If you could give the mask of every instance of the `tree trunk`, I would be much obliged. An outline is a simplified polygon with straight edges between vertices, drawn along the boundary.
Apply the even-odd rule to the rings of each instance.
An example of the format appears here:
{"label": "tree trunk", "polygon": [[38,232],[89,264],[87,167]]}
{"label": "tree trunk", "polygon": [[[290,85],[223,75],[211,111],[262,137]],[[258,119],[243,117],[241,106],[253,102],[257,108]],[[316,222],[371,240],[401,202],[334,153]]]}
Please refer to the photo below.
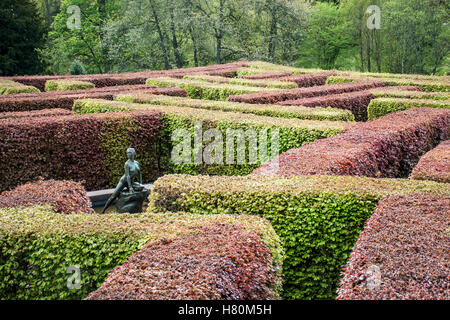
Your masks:
{"label": "tree trunk", "polygon": [[98,0],[98,4],[100,19],[100,27],[99,25],[100,30],[99,37],[100,35],[100,40],[102,56],[102,62],[105,72],[109,72],[110,68],[109,62],[108,64],[107,61],[107,48],[104,42],[105,32],[103,31],[103,27],[105,24],[107,19],[106,0]]}
{"label": "tree trunk", "polygon": [[272,0],[272,6],[270,6],[271,19],[270,28],[269,38],[268,51],[268,57],[270,61],[274,61],[276,42],[275,44],[277,33],[277,19],[276,10],[275,6]]}
{"label": "tree trunk", "polygon": [[197,43],[193,28],[192,26],[189,26],[189,30],[193,45],[193,49],[194,61],[195,67],[198,67],[199,65],[198,58],[198,54]]}
{"label": "tree trunk", "polygon": [[223,33],[223,24],[224,6],[225,0],[220,0],[219,3],[220,7],[219,8],[219,26],[217,31],[216,29],[217,49],[217,64],[221,64],[221,52]]}
{"label": "tree trunk", "polygon": [[175,24],[174,17],[174,11],[173,2],[171,2],[169,10],[170,14],[170,22],[172,34],[172,43],[174,51],[175,60],[176,62],[177,68],[182,68],[182,61],[178,45],[178,41],[177,41]]}
{"label": "tree trunk", "polygon": [[153,0],[149,0],[149,2],[155,22],[155,26],[156,26],[160,42],[161,49],[163,53],[164,62],[165,66],[165,70],[170,69],[170,64],[169,64],[167,52],[166,47],[164,43],[164,39],[156,10],[154,6]]}

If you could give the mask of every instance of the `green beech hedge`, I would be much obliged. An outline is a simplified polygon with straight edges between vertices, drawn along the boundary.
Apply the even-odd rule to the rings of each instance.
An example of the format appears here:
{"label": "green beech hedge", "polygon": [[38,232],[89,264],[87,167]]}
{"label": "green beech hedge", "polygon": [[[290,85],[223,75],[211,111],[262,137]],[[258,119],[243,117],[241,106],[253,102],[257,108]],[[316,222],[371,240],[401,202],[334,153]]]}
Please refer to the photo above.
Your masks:
{"label": "green beech hedge", "polygon": [[237,78],[231,78],[215,76],[203,75],[188,75],[183,77],[183,79],[190,80],[199,81],[203,81],[211,83],[224,84],[228,84],[244,86],[257,87],[261,87],[279,89],[290,89],[299,87],[295,82],[284,81],[268,80],[256,80]]}
{"label": "green beech hedge", "polygon": [[[274,265],[279,271],[283,260],[283,252],[279,239],[267,221],[248,216],[234,217],[228,215],[206,216],[179,213],[167,214],[148,213],[139,215],[124,214],[120,215],[63,215],[54,213],[49,206],[24,207],[0,209],[0,299],[82,299],[101,285],[110,270],[126,261],[130,255],[139,250],[146,244],[169,240],[195,233],[198,228],[210,222],[221,224],[237,224],[249,231],[256,231],[262,242],[269,247]],[[66,273],[70,266],[80,267],[81,289],[68,289],[67,284],[74,272]]]}
{"label": "green beech hedge", "polygon": [[[246,130],[253,129],[258,136],[262,131],[267,130],[268,151],[271,147],[270,143],[274,129],[279,129],[279,154],[290,149],[299,147],[306,143],[339,134],[342,130],[353,125],[352,123],[335,121],[319,121],[276,118],[230,112],[203,110],[200,113],[198,109],[182,107],[162,106],[129,103],[117,101],[88,99],[74,101],[74,113],[117,112],[135,109],[159,111],[163,112],[163,126],[159,133],[160,145],[160,168],[166,173],[202,174],[217,175],[245,175],[250,173],[262,164],[260,155],[255,163],[249,163],[249,138],[245,136],[245,164],[226,164],[226,143],[227,129],[241,130],[245,135]],[[217,129],[222,135],[224,141],[222,163],[205,164],[202,160],[202,164],[194,164],[193,156],[200,148],[204,150],[212,141],[201,144],[193,145],[195,122],[201,122],[203,133],[209,129]],[[171,159],[171,152],[181,141],[181,139],[172,141],[172,134],[178,129],[185,129],[190,134],[192,151],[191,163],[175,164]],[[234,148],[234,159],[237,160],[237,139],[235,139]],[[271,154],[268,159],[274,159]]]}
{"label": "green beech hedge", "polygon": [[380,98],[401,98],[416,99],[429,100],[427,99],[434,100],[450,100],[450,93],[444,92],[428,92],[414,91],[392,90],[375,89],[370,91],[375,97]]}
{"label": "green beech hedge", "polygon": [[226,84],[215,84],[199,81],[182,79],[182,80],[171,78],[155,78],[153,79],[147,79],[146,83],[149,85],[153,85],[160,88],[169,87],[179,87],[184,89],[187,91],[190,98],[212,100],[226,100],[229,96],[257,92],[264,90],[270,90],[269,88],[255,87]]}
{"label": "green beech hedge", "polygon": [[0,80],[0,95],[5,95],[23,93],[27,93],[40,92],[40,90],[32,86],[23,85],[23,84],[9,80]]}
{"label": "green beech hedge", "polygon": [[450,185],[424,181],[361,178],[342,176],[306,176],[287,179],[275,176],[217,177],[177,175],[168,175],[157,180],[150,197],[152,210],[178,211],[182,210],[197,214],[215,214],[220,213],[257,215],[268,219],[281,239],[286,253],[286,257],[283,268],[284,280],[284,299],[331,299],[336,297],[336,290],[340,277],[341,268],[346,262],[367,218],[371,216],[379,200],[390,194],[427,193],[450,194]]}
{"label": "green beech hedge", "polygon": [[115,100],[133,103],[137,103],[183,107],[196,108],[212,110],[240,112],[273,117],[288,118],[296,118],[306,120],[352,121],[356,121],[353,115],[350,111],[341,109],[328,107],[326,108],[318,107],[314,108],[298,106],[285,106],[262,104],[249,104],[224,101],[215,101],[173,97],[147,94],[121,94],[114,97]]}
{"label": "green beech hedge", "polygon": [[357,76],[350,76],[340,75],[338,76],[330,76],[327,80],[327,84],[336,84],[348,82],[352,82],[364,80],[377,80],[381,81],[386,86],[416,86],[427,92],[450,92],[450,85],[447,81],[441,80],[443,81],[422,80],[418,79],[410,79],[406,78],[402,79],[390,78],[376,78]]}
{"label": "green beech hedge", "polygon": [[371,101],[368,107],[368,119],[375,119],[390,113],[398,111],[405,110],[413,108],[422,108],[426,107],[435,108],[443,108],[447,109],[450,108],[450,101],[434,100],[403,99],[399,98],[378,98]]}
{"label": "green beech hedge", "polygon": [[91,89],[96,87],[93,83],[84,81],[68,80],[50,80],[46,82],[45,86],[45,90],[48,91],[59,91],[78,90]]}

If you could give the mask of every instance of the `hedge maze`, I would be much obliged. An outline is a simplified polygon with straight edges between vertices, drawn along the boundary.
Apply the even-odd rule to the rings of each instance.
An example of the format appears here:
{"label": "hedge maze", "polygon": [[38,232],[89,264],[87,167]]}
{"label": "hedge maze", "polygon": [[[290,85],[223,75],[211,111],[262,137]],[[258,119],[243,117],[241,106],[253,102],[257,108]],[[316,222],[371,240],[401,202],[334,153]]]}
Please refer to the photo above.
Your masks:
{"label": "hedge maze", "polygon": [[[0,299],[300,299],[448,299],[449,206],[450,186],[449,143],[450,132],[449,77],[364,73],[295,68],[258,61],[240,61],[233,63],[194,68],[105,75],[7,77],[0,80]],[[85,192],[113,187],[122,174],[126,155],[124,150],[135,147],[146,183],[154,183],[146,212],[138,215],[96,214]],[[67,289],[67,270],[69,266],[78,266],[83,273],[79,290]],[[183,156],[174,161],[174,154]]]}

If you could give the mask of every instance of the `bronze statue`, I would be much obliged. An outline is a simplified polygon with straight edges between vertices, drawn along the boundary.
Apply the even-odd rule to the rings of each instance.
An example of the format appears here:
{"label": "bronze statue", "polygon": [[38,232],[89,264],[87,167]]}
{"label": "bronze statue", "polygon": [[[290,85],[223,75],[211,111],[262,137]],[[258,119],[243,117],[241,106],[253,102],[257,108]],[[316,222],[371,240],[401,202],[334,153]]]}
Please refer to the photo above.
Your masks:
{"label": "bronze statue", "polygon": [[116,211],[119,213],[141,213],[143,202],[147,199],[149,192],[142,183],[142,175],[139,164],[135,159],[136,153],[135,149],[129,148],[127,151],[128,160],[125,164],[125,173],[120,180],[112,195],[108,200],[102,212],[104,213],[117,197]]}

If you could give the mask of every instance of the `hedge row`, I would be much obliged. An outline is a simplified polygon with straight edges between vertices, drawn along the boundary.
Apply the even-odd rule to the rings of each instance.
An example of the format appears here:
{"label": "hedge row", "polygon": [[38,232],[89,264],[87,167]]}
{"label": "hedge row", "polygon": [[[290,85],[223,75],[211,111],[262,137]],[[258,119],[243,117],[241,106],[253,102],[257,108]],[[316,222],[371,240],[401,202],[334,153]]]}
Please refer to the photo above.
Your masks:
{"label": "hedge row", "polygon": [[252,80],[277,79],[284,77],[291,76],[292,74],[288,72],[271,72],[269,71],[261,73],[260,72],[259,70],[252,69],[248,69],[249,71],[243,70],[245,69],[239,69],[238,74],[239,78]]}
{"label": "hedge row", "polygon": [[162,94],[174,96],[187,96],[187,92],[183,89],[179,88],[156,88],[152,86],[144,85],[135,85],[131,86],[124,86],[110,87],[95,89],[75,91],[55,92],[45,92],[37,94],[21,95],[13,95],[6,97],[0,97],[0,112],[16,112],[57,108],[72,109],[73,103],[76,99],[90,98],[105,99],[112,100],[114,95],[131,91],[142,92],[152,94]]}
{"label": "hedge row", "polygon": [[393,113],[376,120],[359,124],[337,136],[317,141],[297,149],[290,150],[272,161],[255,170],[254,174],[279,174],[284,176],[303,175],[343,175],[398,178],[407,177],[421,156],[433,148],[442,141],[450,138],[450,110],[426,108],[421,108]]}
{"label": "hedge row", "polygon": [[25,112],[6,112],[0,113],[0,120],[9,119],[30,118],[48,117],[52,117],[68,115],[73,115],[72,111],[71,111],[64,109],[44,109],[42,110],[31,111]]}
{"label": "hedge row", "polygon": [[382,82],[386,86],[416,86],[427,92],[450,92],[450,83],[447,81],[440,81],[418,80],[410,79],[380,78],[365,78],[356,76],[332,76],[327,79],[327,84],[336,84],[352,82],[358,81],[378,81]]}
{"label": "hedge row", "polygon": [[115,186],[123,173],[123,165],[127,159],[125,151],[132,145],[137,151],[137,158],[147,181],[151,181],[157,178],[161,171],[158,165],[159,153],[157,149],[158,136],[163,125],[162,112],[149,110],[118,114],[75,115],[55,117],[12,119],[0,120],[0,171],[2,175],[0,182],[0,191],[8,190],[41,177],[45,179],[85,181],[85,185],[88,190],[96,190]]}
{"label": "hedge row", "polygon": [[240,225],[209,223],[200,227],[196,233],[177,238],[171,241],[162,241],[156,244],[151,243],[133,255],[122,265],[112,270],[100,288],[89,295],[87,300],[260,300],[275,299],[279,297],[278,290],[281,282],[273,263],[270,250],[256,233],[245,231]]}
{"label": "hedge row", "polygon": [[450,206],[450,196],[422,195],[408,196],[392,196],[385,199],[380,202],[375,212],[368,221],[352,252],[338,291],[339,300],[450,300],[449,281],[450,268],[448,261],[448,254],[450,250],[450,242],[448,232],[448,214],[444,214]]}
{"label": "hedge row", "polygon": [[56,213],[73,214],[83,214],[92,213],[91,203],[87,193],[82,184],[78,182],[69,181],[41,180],[34,182],[19,186],[11,191],[6,191],[0,194],[0,208],[15,207],[19,207],[49,204]]}
{"label": "hedge row", "polygon": [[180,97],[172,97],[160,95],[140,94],[123,94],[115,96],[114,100],[136,103],[152,104],[157,105],[196,108],[212,110],[228,111],[246,113],[273,117],[290,118],[296,118],[306,120],[319,120],[342,121],[354,121],[355,119],[351,112],[344,110],[332,108],[320,108],[294,107],[288,106],[262,105],[249,104],[220,101],[203,100]]}
{"label": "hedge row", "polygon": [[287,80],[283,81],[269,80],[254,80],[238,78],[230,78],[214,76],[202,75],[186,75],[183,79],[187,80],[202,81],[219,84],[229,84],[242,86],[259,87],[269,88],[286,89],[290,89],[298,87],[296,83],[292,81],[290,82]]}
{"label": "hedge row", "polygon": [[213,65],[202,67],[179,69],[156,71],[146,71],[133,73],[117,74],[99,74],[72,76],[27,76],[5,77],[0,79],[15,81],[24,84],[34,86],[42,91],[45,91],[45,83],[49,80],[67,79],[91,82],[98,88],[104,87],[145,84],[147,78],[163,76],[178,77],[182,77],[188,74],[195,73],[206,73],[212,75],[225,75],[234,76],[239,68],[247,66],[247,62],[243,61],[236,62],[220,65]]}
{"label": "hedge row", "polygon": [[327,71],[323,72],[309,74],[295,75],[283,77],[282,77],[277,80],[284,81],[295,82],[298,86],[299,87],[309,87],[325,85],[328,78],[329,77],[336,74],[336,72],[330,71]]}
{"label": "hedge row", "polygon": [[[442,92],[423,92],[414,90],[413,88],[419,88],[417,87],[405,87],[408,89],[402,89],[403,87],[387,87],[380,90],[378,89],[371,90],[374,96],[381,98],[381,97],[388,98],[400,98],[419,99],[426,100],[424,99],[439,100],[450,100],[450,93]],[[390,88],[392,90],[386,90]]]}
{"label": "hedge row", "polygon": [[443,142],[419,159],[419,163],[414,168],[411,177],[412,179],[421,180],[433,180],[433,181],[450,183],[450,140],[448,140]]}
{"label": "hedge row", "polygon": [[[251,232],[251,237],[254,242],[245,250],[249,250],[256,244],[255,233],[263,244],[257,243],[258,248],[264,250],[264,258],[267,253],[266,245],[270,250],[273,269],[265,274],[272,282],[266,283],[265,289],[272,290],[275,296],[277,288],[275,278],[282,262],[282,250],[278,238],[267,221],[244,216],[236,217],[221,215],[208,217],[188,214],[167,214],[149,213],[141,215],[117,214],[105,215],[58,215],[48,207],[29,207],[0,209],[0,262],[2,266],[0,270],[0,296],[2,300],[19,299],[83,299],[102,284],[110,270],[122,264],[134,253],[141,249],[145,244],[164,245],[168,247],[175,239],[198,233],[206,225],[238,225],[243,227],[246,232]],[[172,279],[160,279],[161,290]],[[80,282],[77,290],[76,275],[80,275]],[[182,283],[183,287],[199,283]],[[76,286],[72,289],[68,289],[68,283]],[[237,246],[242,249],[242,239]],[[251,262],[258,263],[261,259],[255,259]],[[229,248],[234,240],[230,239]],[[265,261],[268,268],[270,262]],[[250,279],[247,284],[252,284]]]}
{"label": "hedge row", "polygon": [[423,75],[411,74],[401,74],[385,73],[381,73],[363,72],[365,73],[357,72],[349,72],[345,71],[340,73],[341,75],[350,76],[368,77],[381,78],[390,78],[405,79],[422,80],[443,81],[441,82],[449,81],[450,77],[448,76]]}
{"label": "hedge row", "polygon": [[301,68],[294,67],[275,64],[267,62],[261,61],[250,61],[246,63],[247,67],[261,71],[269,71],[288,72],[294,74],[292,75],[302,74],[306,74],[323,71],[319,69]]}
{"label": "hedge row", "polygon": [[17,82],[12,81],[8,80],[1,80],[0,78],[0,95],[4,95],[17,94],[23,93],[40,92],[37,88],[30,86],[26,86]]}
{"label": "hedge row", "polygon": [[450,109],[450,101],[436,100],[423,100],[413,99],[391,98],[378,98],[371,101],[367,109],[369,119],[375,119],[390,113],[408,109],[413,108],[439,108]]}
{"label": "hedge row", "polygon": [[91,89],[96,87],[93,83],[84,81],[68,80],[50,80],[46,82],[45,89],[47,91],[61,91],[78,90]]}
{"label": "hedge row", "polygon": [[281,239],[286,253],[286,258],[283,265],[284,285],[283,297],[289,299],[333,299],[336,295],[336,290],[340,277],[341,268],[346,262],[366,219],[370,217],[380,199],[390,194],[433,193],[450,195],[450,185],[426,181],[401,180],[327,176],[303,176],[286,179],[278,176],[215,177],[205,176],[166,175],[156,181],[150,200],[150,206],[155,210],[163,210],[174,211],[183,210],[196,214],[212,214],[255,215],[267,218]]}
{"label": "hedge row", "polygon": [[276,103],[283,106],[302,106],[315,108],[316,107],[331,107],[349,110],[354,116],[357,121],[366,121],[368,117],[367,114],[367,108],[370,102],[374,97],[368,89],[364,91],[360,91],[347,93],[306,98],[294,100],[289,100]]}
{"label": "hedge row", "polygon": [[188,93],[188,97],[195,99],[218,100],[225,100],[232,95],[254,92],[267,91],[267,88],[243,86],[227,84],[211,84],[206,82],[190,80],[181,80],[170,78],[157,78],[153,79],[147,79],[147,84],[156,86],[160,88],[173,87],[179,87],[185,89]]}
{"label": "hedge row", "polygon": [[[367,109],[371,100],[375,98],[371,90],[363,90],[365,91],[360,91],[315,97],[284,101],[277,103],[278,105],[289,106],[323,107],[330,107],[343,109],[351,111],[357,121],[366,121],[368,118]],[[383,95],[383,92],[389,94],[392,90],[388,88],[384,89],[376,89],[379,95]],[[407,90],[420,90],[418,87],[394,87],[392,88]]]}
{"label": "hedge row", "polygon": [[382,86],[380,82],[370,81],[366,81],[364,82],[346,83],[342,84],[319,86],[307,88],[301,88],[285,90],[270,91],[266,92],[266,91],[254,93],[230,96],[227,101],[240,102],[258,104],[273,104],[278,102],[320,96],[342,93],[358,91],[370,89]]}
{"label": "hedge row", "polygon": [[[164,173],[176,173],[226,175],[245,175],[250,173],[267,159],[261,157],[262,149],[251,143],[251,133],[255,133],[261,144],[261,135],[267,138],[269,151],[271,147],[270,141],[276,138],[275,130],[279,130],[278,146],[280,153],[316,140],[339,134],[343,130],[353,125],[352,123],[335,121],[318,121],[267,117],[250,114],[204,110],[200,111],[194,108],[137,104],[114,101],[87,99],[74,102],[74,113],[118,112],[138,109],[163,112],[163,127],[159,135],[160,143],[159,155],[160,155],[159,163]],[[172,161],[171,152],[175,152],[182,142],[192,148],[192,139],[195,135],[196,123],[200,123],[204,134],[208,129],[216,129],[220,132],[221,137],[214,136],[214,143],[212,138],[204,138],[203,143],[194,144],[194,148],[188,154],[185,163],[177,164]],[[238,155],[243,157],[243,163],[236,163],[238,150],[237,142],[241,139],[236,137],[234,145],[234,164],[226,163],[227,155],[226,140],[228,133],[233,138],[233,133],[228,130],[233,130],[236,134],[240,131],[245,142],[245,149]],[[223,154],[218,153],[213,163],[208,164],[203,160],[200,165],[194,162],[194,155],[208,148],[213,148],[217,143],[223,147]],[[172,141],[174,132],[181,133],[181,130],[186,130],[186,136],[179,137]],[[250,153],[258,155],[254,162],[250,161]],[[268,157],[272,159],[275,155],[271,153]],[[219,139],[223,138],[223,144]]]}

